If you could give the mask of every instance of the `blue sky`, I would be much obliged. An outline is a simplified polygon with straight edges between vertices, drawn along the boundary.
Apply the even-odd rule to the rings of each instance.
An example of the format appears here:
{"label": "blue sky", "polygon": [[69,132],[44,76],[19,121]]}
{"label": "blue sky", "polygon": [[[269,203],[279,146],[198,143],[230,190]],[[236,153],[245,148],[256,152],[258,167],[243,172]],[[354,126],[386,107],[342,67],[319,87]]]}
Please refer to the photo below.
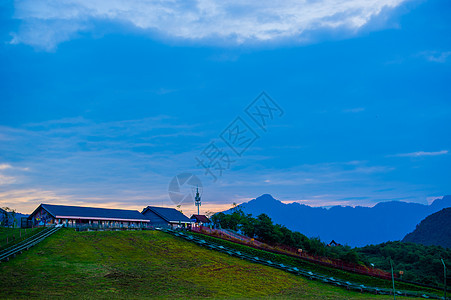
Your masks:
{"label": "blue sky", "polygon": [[[380,201],[398,200],[425,203],[436,197],[451,193],[451,133],[451,3],[446,0],[411,1],[395,0],[368,1],[358,0],[283,1],[240,1],[223,3],[219,1],[68,1],[0,1],[0,206],[9,206],[30,213],[40,202],[140,209],[147,205],[176,206],[168,197],[168,184],[175,175],[187,172],[196,175],[204,186],[202,211],[218,211],[268,192],[286,203],[296,201],[314,206],[347,205],[371,206]],[[221,138],[221,133],[231,128],[239,116],[258,138],[238,157]],[[283,112],[274,113],[263,130],[245,111],[264,90]],[[196,161],[212,142],[231,161],[215,181]],[[181,205],[185,213],[194,212],[193,204],[187,201]]]}

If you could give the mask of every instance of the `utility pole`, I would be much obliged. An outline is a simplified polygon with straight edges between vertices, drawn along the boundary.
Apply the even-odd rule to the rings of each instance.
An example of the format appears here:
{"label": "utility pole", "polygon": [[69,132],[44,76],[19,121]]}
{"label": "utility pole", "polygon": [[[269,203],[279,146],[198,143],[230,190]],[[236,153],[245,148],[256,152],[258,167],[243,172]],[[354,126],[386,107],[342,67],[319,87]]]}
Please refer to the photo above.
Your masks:
{"label": "utility pole", "polygon": [[443,259],[441,259],[442,263],[444,267],[444,299],[446,300],[447,298],[447,280],[446,267],[445,263]]}
{"label": "utility pole", "polygon": [[393,292],[394,300],[396,300],[395,289],[394,274],[393,270],[393,266],[391,258],[390,257],[391,272],[392,276]]}

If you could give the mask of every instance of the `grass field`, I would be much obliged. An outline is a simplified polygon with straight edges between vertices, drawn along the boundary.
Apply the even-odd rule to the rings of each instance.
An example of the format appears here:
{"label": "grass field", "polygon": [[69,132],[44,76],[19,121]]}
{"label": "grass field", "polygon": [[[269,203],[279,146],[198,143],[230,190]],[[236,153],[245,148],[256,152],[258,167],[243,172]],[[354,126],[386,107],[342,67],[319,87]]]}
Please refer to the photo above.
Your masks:
{"label": "grass field", "polygon": [[[233,249],[269,260],[287,265],[294,266],[320,274],[331,276],[348,281],[381,288],[385,288],[392,289],[392,281],[345,271],[312,263],[304,260],[253,248],[214,237],[192,232],[190,234],[202,237],[202,239],[216,243]],[[418,291],[432,293],[439,295],[443,294],[441,290],[424,287],[402,282],[396,282],[396,288],[401,290]]]}
{"label": "grass field", "polygon": [[334,299],[392,299],[392,297],[363,294],[305,279],[274,268],[248,262],[215,251],[209,250],[162,232],[150,231],[78,232],[64,228],[37,246],[9,261],[0,264],[0,298],[73,298],[193,298],[197,297],[220,298],[253,298]]}
{"label": "grass field", "polygon": [[18,228],[6,228],[0,227],[0,250],[11,246],[35,234],[44,229],[45,228],[30,228],[26,229]]}

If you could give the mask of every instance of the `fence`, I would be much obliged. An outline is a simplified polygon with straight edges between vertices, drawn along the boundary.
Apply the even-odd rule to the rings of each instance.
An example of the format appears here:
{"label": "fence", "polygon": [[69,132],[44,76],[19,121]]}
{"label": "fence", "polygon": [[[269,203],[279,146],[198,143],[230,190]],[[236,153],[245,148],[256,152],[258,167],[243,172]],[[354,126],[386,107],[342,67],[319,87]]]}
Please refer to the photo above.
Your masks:
{"label": "fence", "polygon": [[[411,291],[399,290],[393,291],[393,289],[382,288],[371,286],[367,286],[358,283],[346,281],[332,277],[330,277],[295,267],[282,264],[263,259],[250,254],[241,252],[212,242],[208,242],[199,237],[168,229],[163,229],[162,231],[185,239],[207,248],[225,253],[231,256],[233,256],[253,262],[280,269],[289,272],[293,274],[302,276],[311,280],[319,281],[323,283],[345,288],[349,290],[368,293],[386,295],[394,295],[431,299],[444,299],[444,297],[428,293]],[[197,232],[202,231],[202,229],[211,233],[216,231],[203,228],[192,230]]]}
{"label": "fence", "polygon": [[349,263],[339,260],[325,257],[311,255],[303,251],[298,253],[298,249],[284,245],[271,246],[254,239],[223,229],[215,229],[199,226],[201,227],[193,227],[191,230],[195,232],[212,236],[231,241],[258,249],[280,254],[289,255],[289,256],[299,258],[313,263],[322,265],[360,274],[378,277],[384,279],[391,279],[391,273],[375,268],[370,268],[361,265]]}
{"label": "fence", "polygon": [[11,257],[15,257],[16,255],[21,253],[24,251],[29,249],[42,241],[59,230],[62,227],[49,227],[45,229],[19,243],[12,246],[1,251],[0,252],[0,261],[8,261]]}
{"label": "fence", "polygon": [[151,225],[147,223],[142,223],[144,224],[131,224],[127,225],[123,224],[109,224],[111,225],[105,224],[65,224],[64,227],[77,229],[75,230],[79,231],[86,231],[91,230],[95,231],[106,230],[140,230],[155,229]]}

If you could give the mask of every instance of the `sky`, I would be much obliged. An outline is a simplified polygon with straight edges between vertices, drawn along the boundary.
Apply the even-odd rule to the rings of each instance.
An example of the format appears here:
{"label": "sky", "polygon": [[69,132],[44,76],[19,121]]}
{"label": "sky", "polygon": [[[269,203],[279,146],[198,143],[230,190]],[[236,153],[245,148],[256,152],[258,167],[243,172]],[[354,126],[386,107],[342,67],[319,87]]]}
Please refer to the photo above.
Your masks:
{"label": "sky", "polygon": [[451,192],[451,4],[449,0],[324,0],[244,1],[42,0],[0,1],[0,207],[7,206],[28,214],[42,203],[104,207],[142,210],[147,205],[174,207],[179,204],[185,214],[196,211],[191,195],[194,186],[201,186],[202,202],[200,213],[220,211],[267,193],[286,203],[297,202],[314,206],[348,205],[372,206],[379,202],[396,200],[426,204]]}

